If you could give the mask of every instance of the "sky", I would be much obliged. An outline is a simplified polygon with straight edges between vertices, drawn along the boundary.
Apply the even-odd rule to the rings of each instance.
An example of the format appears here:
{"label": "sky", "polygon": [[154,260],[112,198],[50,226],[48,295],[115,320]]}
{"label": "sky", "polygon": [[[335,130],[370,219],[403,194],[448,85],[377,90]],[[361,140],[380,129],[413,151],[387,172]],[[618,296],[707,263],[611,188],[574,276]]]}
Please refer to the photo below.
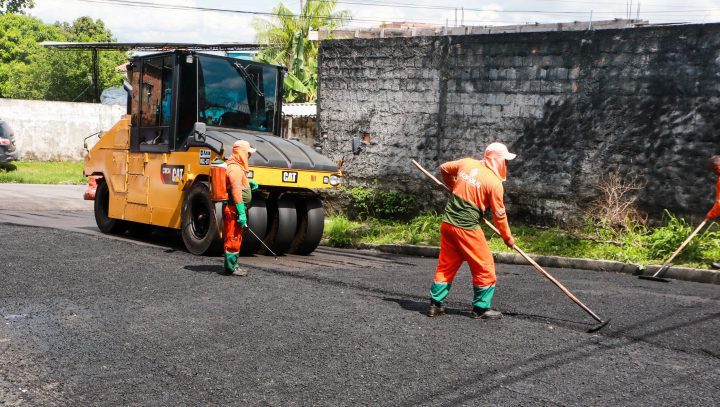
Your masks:
{"label": "sky", "polygon": [[[712,1],[699,0],[689,5],[673,0],[653,0],[628,2],[620,0],[601,1],[583,0],[520,0],[498,1],[458,0],[338,0],[337,10],[350,10],[353,18],[347,25],[353,27],[372,27],[384,22],[403,21],[444,25],[496,25],[582,21],[594,21],[628,17],[628,9],[632,9],[631,18],[639,17],[654,23],[677,23],[682,22],[699,23],[720,22],[720,0]],[[232,42],[255,42],[255,33],[251,25],[253,18],[271,18],[242,12],[269,13],[280,1],[263,0],[125,0],[144,3],[145,7],[133,7],[116,0],[35,0],[36,6],[27,13],[48,22],[71,21],[83,15],[102,20],[120,42],[184,42],[207,43]],[[185,10],[147,7],[148,3],[234,10],[239,12]],[[282,2],[292,10],[299,11],[300,0],[288,0]]]}

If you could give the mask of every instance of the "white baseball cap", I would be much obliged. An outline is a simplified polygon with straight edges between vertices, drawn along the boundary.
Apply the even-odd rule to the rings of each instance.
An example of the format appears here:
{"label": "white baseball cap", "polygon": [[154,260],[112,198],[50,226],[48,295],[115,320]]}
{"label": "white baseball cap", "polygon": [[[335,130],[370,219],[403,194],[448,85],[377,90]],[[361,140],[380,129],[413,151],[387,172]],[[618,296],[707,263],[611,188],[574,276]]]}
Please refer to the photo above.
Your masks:
{"label": "white baseball cap", "polygon": [[233,148],[239,148],[243,150],[247,151],[251,153],[255,153],[256,149],[251,147],[250,143],[248,141],[244,140],[239,140],[234,143]]}
{"label": "white baseball cap", "polygon": [[497,155],[506,160],[513,160],[517,155],[509,152],[507,146],[502,143],[494,142],[487,146],[485,153],[487,154],[489,153],[493,155]]}

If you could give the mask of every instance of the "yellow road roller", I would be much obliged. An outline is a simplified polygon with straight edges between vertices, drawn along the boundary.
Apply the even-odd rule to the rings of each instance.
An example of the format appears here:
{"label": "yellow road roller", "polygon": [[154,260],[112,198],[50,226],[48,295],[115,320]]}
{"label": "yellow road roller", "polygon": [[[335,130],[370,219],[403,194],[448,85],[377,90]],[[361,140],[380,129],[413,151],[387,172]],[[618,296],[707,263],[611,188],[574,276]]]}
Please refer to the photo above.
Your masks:
{"label": "yellow road roller", "polygon": [[[174,50],[132,57],[128,65],[127,114],[108,131],[100,134],[100,140],[88,151],[83,173],[97,183],[95,194],[86,194],[86,199],[94,199],[94,212],[98,228],[105,233],[123,233],[136,223],[179,229],[187,250],[196,255],[220,253],[222,249],[221,204],[210,199],[211,162],[218,158],[225,159],[230,156],[233,142],[245,139],[258,151],[251,156],[249,177],[261,186],[254,192],[248,215],[248,227],[276,253],[310,254],[321,241],[324,225],[324,209],[318,194],[320,190],[340,186],[341,174],[338,164],[301,142],[281,138],[283,82],[284,71],[282,67],[188,50]],[[242,247],[243,254],[253,254],[262,249],[261,242],[246,231]]]}

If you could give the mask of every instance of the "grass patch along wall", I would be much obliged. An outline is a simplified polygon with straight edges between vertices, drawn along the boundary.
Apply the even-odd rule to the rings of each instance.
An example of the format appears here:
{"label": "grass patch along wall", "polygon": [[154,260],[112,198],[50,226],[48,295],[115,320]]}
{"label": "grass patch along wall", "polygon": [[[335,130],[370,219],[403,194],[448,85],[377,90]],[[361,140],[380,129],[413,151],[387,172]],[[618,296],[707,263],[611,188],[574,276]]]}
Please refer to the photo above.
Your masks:
{"label": "grass patch along wall", "polygon": [[[668,214],[665,225],[653,228],[640,226],[618,231],[595,224],[589,224],[577,230],[569,231],[556,228],[542,229],[511,223],[511,229],[519,247],[530,254],[612,260],[641,265],[661,264],[670,254],[690,233],[694,225]],[[439,229],[442,217],[432,214],[424,214],[408,222],[368,219],[360,221],[341,216],[329,217],[325,229],[325,244],[337,247],[353,247],[362,243],[375,244],[407,244],[439,246]],[[714,222],[690,244],[673,263],[677,265],[702,268],[707,268],[712,261],[720,261],[720,227]],[[493,252],[511,252],[501,239],[484,227],[485,236],[489,238],[489,246]]]}
{"label": "grass patch along wall", "polygon": [[20,161],[7,164],[0,164],[0,183],[48,184],[87,184],[87,178],[83,176],[83,162],[77,161],[40,162]]}

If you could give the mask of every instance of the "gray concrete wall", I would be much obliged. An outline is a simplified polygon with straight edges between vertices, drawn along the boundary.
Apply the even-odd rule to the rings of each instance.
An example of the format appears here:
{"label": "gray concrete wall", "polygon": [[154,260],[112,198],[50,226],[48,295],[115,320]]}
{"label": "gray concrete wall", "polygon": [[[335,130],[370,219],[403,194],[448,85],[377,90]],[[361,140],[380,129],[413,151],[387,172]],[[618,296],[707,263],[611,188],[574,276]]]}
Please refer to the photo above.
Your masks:
{"label": "gray concrete wall", "polygon": [[[16,137],[16,143],[21,155],[21,159],[46,161],[53,160],[80,160],[84,158],[83,139],[96,132],[109,130],[121,117],[125,112],[125,106],[109,106],[100,104],[4,99],[0,99],[0,117],[11,125]],[[88,139],[88,146],[92,147],[98,138]]]}
{"label": "gray concrete wall", "polygon": [[720,152],[720,24],[595,31],[322,41],[320,55],[318,118],[319,134],[327,134],[325,153],[336,159],[349,151],[349,137],[368,131],[379,142],[363,155],[347,162],[346,171],[349,184],[367,184],[376,180],[387,187],[419,193],[430,208],[440,209],[441,195],[430,193],[426,182],[408,163],[414,157],[434,172],[440,163],[466,156],[480,157],[486,145],[494,141],[505,142],[520,155],[510,166],[506,194],[513,217],[541,222],[574,220],[597,194],[596,185],[602,175],[615,171],[627,176],[636,175],[648,184],[639,194],[639,207],[658,219],[665,208],[682,215],[704,215],[713,202],[714,179],[705,166],[709,155]]}

